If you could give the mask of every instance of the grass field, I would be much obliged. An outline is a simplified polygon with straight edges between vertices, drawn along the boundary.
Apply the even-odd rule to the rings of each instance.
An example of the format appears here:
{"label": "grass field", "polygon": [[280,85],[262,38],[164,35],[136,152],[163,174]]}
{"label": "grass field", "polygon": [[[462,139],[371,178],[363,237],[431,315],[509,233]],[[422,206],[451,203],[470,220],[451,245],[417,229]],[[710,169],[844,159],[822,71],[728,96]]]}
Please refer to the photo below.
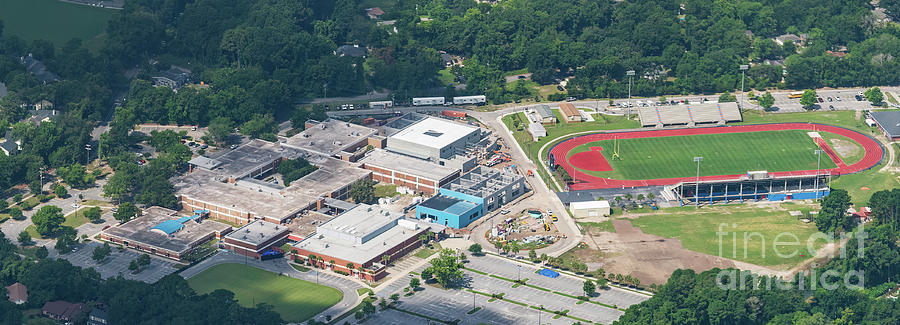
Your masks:
{"label": "grass field", "polygon": [[[742,174],[750,170],[767,170],[772,172],[816,169],[817,160],[814,151],[817,147],[804,130],[786,130],[784,131],[772,131],[665,137],[641,138],[618,140],[621,160],[611,160],[613,140],[598,141],[581,145],[569,152],[569,156],[581,152],[588,151],[590,147],[601,147],[613,170],[604,172],[582,170],[587,174],[615,179],[648,179],[696,176],[696,165],[691,158],[698,156],[704,157],[701,167],[701,175],[721,175]],[[822,157],[821,168],[832,168],[836,166],[826,157]]]}
{"label": "grass field", "polygon": [[0,19],[4,25],[4,35],[15,35],[27,41],[42,39],[53,42],[57,46],[61,46],[72,38],[80,38],[90,48],[98,48],[93,44],[99,44],[98,40],[105,31],[108,22],[116,12],[115,10],[67,3],[56,0],[0,0]]}
{"label": "grass field", "polygon": [[[814,223],[804,223],[789,215],[788,210],[802,211],[816,208],[814,204],[783,203],[777,208],[765,208],[749,205],[736,205],[705,207],[697,211],[691,208],[672,208],[631,220],[633,225],[640,228],[646,233],[672,238],[678,238],[685,248],[719,257],[720,243],[723,247],[721,256],[758,265],[788,268],[810,257],[806,244],[807,239],[817,231]],[[774,251],[773,242],[780,233],[796,235],[798,246],[778,245],[779,252],[786,253],[794,249],[799,251],[796,256],[785,258],[779,257]],[[785,235],[778,238],[779,242],[793,241],[792,235]],[[721,223],[726,225],[720,231],[728,233],[721,238],[718,234]],[[815,250],[825,243],[821,240],[816,242]],[[737,245],[734,244],[733,234],[737,234]],[[744,246],[745,233],[749,239]],[[759,233],[762,237],[755,235],[750,233]],[[736,246],[736,254],[731,250]]]}
{"label": "grass field", "polygon": [[250,307],[255,303],[270,303],[286,322],[302,322],[339,302],[342,298],[342,294],[339,290],[305,281],[284,276],[280,276],[274,273],[239,264],[220,264],[212,267],[193,277],[188,280],[189,285],[199,293],[208,293],[218,289],[226,289],[235,293],[235,297],[241,305]]}

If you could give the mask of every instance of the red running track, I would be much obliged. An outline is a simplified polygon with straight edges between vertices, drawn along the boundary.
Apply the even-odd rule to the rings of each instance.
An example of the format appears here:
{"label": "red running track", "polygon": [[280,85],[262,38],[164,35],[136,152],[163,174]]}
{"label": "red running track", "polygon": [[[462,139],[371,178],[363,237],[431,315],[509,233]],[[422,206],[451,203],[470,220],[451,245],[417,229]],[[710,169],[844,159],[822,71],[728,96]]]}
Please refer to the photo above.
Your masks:
{"label": "red running track", "polygon": [[[586,143],[616,138],[623,139],[732,133],[789,130],[803,130],[829,132],[847,137],[859,143],[865,149],[865,155],[860,161],[850,165],[844,164],[840,159],[834,163],[839,167],[817,171],[818,173],[829,172],[833,175],[847,174],[862,171],[877,165],[881,160],[884,154],[883,149],[877,141],[859,132],[839,127],[812,123],[780,123],[770,124],[681,129],[672,129],[625,132],[600,133],[580,136],[564,141],[552,147],[550,153],[556,157],[555,161],[572,175],[577,182],[569,188],[576,190],[670,185],[685,181],[695,181],[695,177],[670,178],[637,180],[618,180],[593,176],[575,170],[566,157],[569,152],[576,147]],[[802,171],[774,172],[769,173],[774,176],[807,176],[816,174],[817,170],[804,170]],[[703,176],[699,178],[704,181],[717,180],[728,180],[737,179],[745,174]]]}

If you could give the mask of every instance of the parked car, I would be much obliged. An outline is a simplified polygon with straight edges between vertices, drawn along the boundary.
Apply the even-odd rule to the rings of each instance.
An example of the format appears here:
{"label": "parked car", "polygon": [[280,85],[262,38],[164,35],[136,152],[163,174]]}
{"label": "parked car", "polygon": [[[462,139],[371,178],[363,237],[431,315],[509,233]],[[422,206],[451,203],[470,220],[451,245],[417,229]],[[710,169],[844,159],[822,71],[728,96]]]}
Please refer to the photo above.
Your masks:
{"label": "parked car", "polygon": [[820,103],[824,102],[824,101],[820,96],[819,98],[818,96],[817,101]]}
{"label": "parked car", "polygon": [[208,145],[206,144],[204,144],[200,146],[200,149],[207,149],[208,147]]}
{"label": "parked car", "polygon": [[234,144],[230,146],[230,149],[236,149],[238,146]]}
{"label": "parked car", "polygon": [[827,100],[830,102],[834,101],[833,100],[833,98],[831,97],[827,97]]}
{"label": "parked car", "polygon": [[837,96],[835,97],[836,101],[841,101],[841,100],[840,96]]}

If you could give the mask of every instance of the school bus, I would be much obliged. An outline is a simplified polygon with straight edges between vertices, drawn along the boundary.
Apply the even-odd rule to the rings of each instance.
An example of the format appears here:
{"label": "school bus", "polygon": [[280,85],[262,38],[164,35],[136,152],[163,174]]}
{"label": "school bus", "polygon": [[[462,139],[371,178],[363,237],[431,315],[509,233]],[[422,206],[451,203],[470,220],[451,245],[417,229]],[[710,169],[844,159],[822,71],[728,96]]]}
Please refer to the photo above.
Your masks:
{"label": "school bus", "polygon": [[793,99],[800,98],[802,97],[803,93],[804,92],[792,92],[789,94],[789,98]]}

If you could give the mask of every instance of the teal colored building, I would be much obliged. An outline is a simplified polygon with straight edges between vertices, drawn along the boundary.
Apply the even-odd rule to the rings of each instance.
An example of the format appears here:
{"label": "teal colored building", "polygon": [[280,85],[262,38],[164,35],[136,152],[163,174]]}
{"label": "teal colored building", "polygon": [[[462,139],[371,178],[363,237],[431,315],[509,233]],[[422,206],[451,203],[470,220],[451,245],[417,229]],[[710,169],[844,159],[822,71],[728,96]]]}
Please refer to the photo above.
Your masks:
{"label": "teal colored building", "polygon": [[499,170],[479,166],[450,183],[440,188],[437,195],[423,202],[416,207],[416,218],[456,229],[465,227],[474,221],[520,196],[527,191],[523,177]]}

